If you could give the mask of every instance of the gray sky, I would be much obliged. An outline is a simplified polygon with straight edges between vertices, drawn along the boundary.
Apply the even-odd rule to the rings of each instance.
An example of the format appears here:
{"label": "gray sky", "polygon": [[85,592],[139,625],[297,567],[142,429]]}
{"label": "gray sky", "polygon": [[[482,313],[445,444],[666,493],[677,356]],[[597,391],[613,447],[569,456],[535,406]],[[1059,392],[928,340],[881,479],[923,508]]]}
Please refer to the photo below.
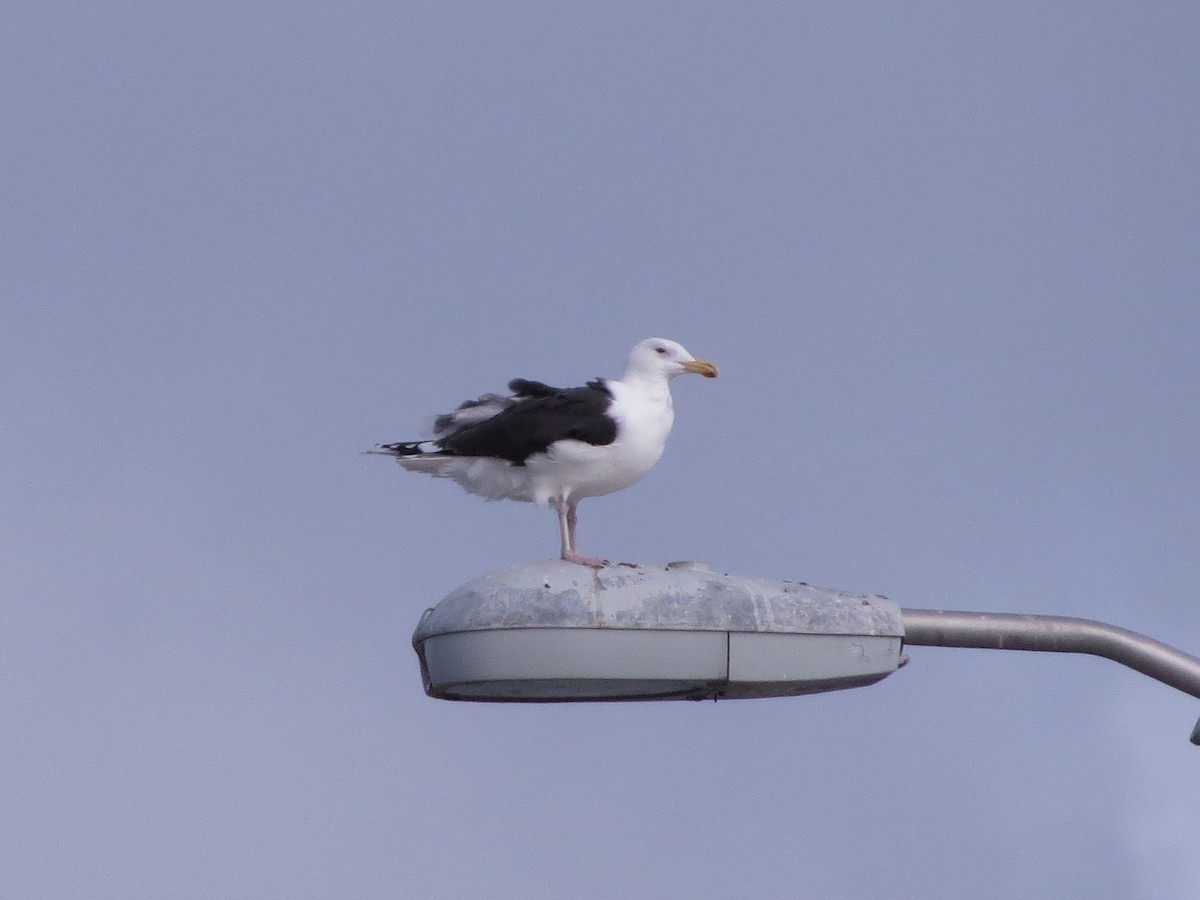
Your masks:
{"label": "gray sky", "polygon": [[359,452],[377,441],[417,438],[430,415],[519,375],[565,384],[619,372],[635,340],[666,335],[722,366],[720,381],[676,381],[677,426],[663,463],[634,489],[581,506],[580,550],[645,563],[704,558],[720,570],[887,595],[901,604],[1098,617],[1199,652],[1200,332],[1200,12],[1194,3],[418,4],[11,4],[0,13],[3,210],[0,351],[2,538],[0,893],[12,897],[1007,898],[1017,896],[1190,900],[1200,894],[1200,751],[1186,742],[1200,703],[1104,660],[913,647],[910,666],[873,688],[810,698],[719,703],[525,707],[443,703],[424,697],[409,638],[422,610],[479,573],[558,552],[554,515],[525,505],[488,503]]}

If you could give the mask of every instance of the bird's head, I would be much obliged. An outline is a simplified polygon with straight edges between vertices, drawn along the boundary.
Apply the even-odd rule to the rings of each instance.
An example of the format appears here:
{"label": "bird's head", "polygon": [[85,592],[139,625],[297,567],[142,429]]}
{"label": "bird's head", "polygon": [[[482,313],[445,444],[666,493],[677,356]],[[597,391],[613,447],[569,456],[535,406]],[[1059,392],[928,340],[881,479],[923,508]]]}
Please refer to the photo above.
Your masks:
{"label": "bird's head", "polygon": [[659,338],[651,338],[638,343],[632,350],[626,374],[643,376],[652,375],[660,375],[668,379],[686,373],[698,374],[708,378],[716,378],[718,374],[717,368],[713,363],[695,358],[680,344],[671,340]]}

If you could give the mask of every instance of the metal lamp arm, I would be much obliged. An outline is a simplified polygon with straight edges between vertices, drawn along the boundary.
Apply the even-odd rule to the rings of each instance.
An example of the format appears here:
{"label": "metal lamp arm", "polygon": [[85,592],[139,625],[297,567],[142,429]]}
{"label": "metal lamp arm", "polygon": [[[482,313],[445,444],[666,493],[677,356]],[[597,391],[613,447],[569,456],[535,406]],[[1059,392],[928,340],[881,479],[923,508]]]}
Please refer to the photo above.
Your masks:
{"label": "metal lamp arm", "polygon": [[[901,609],[905,644],[931,646],[1092,654],[1110,659],[1200,699],[1200,659],[1139,633],[1094,620],[1059,616],[918,609]],[[1190,737],[1193,744],[1200,745],[1200,724],[1199,720]]]}

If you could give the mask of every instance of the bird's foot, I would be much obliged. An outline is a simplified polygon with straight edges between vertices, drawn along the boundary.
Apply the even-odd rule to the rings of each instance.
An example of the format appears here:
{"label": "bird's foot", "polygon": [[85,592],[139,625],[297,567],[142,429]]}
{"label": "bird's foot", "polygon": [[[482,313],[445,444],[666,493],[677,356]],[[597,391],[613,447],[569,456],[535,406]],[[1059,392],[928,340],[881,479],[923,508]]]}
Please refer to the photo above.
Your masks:
{"label": "bird's foot", "polygon": [[608,561],[603,559],[581,555],[573,551],[569,551],[562,554],[563,560],[577,564],[594,568],[601,568],[608,565]]}

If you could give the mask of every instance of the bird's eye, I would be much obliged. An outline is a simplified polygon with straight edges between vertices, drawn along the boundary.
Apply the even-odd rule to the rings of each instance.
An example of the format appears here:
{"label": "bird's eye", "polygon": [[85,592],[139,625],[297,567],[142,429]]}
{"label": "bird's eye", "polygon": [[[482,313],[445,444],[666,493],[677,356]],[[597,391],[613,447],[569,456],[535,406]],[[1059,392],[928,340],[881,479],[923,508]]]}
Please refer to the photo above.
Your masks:
{"label": "bird's eye", "polygon": [[666,355],[668,351],[666,347],[662,346],[656,346],[654,351],[660,355]]}

